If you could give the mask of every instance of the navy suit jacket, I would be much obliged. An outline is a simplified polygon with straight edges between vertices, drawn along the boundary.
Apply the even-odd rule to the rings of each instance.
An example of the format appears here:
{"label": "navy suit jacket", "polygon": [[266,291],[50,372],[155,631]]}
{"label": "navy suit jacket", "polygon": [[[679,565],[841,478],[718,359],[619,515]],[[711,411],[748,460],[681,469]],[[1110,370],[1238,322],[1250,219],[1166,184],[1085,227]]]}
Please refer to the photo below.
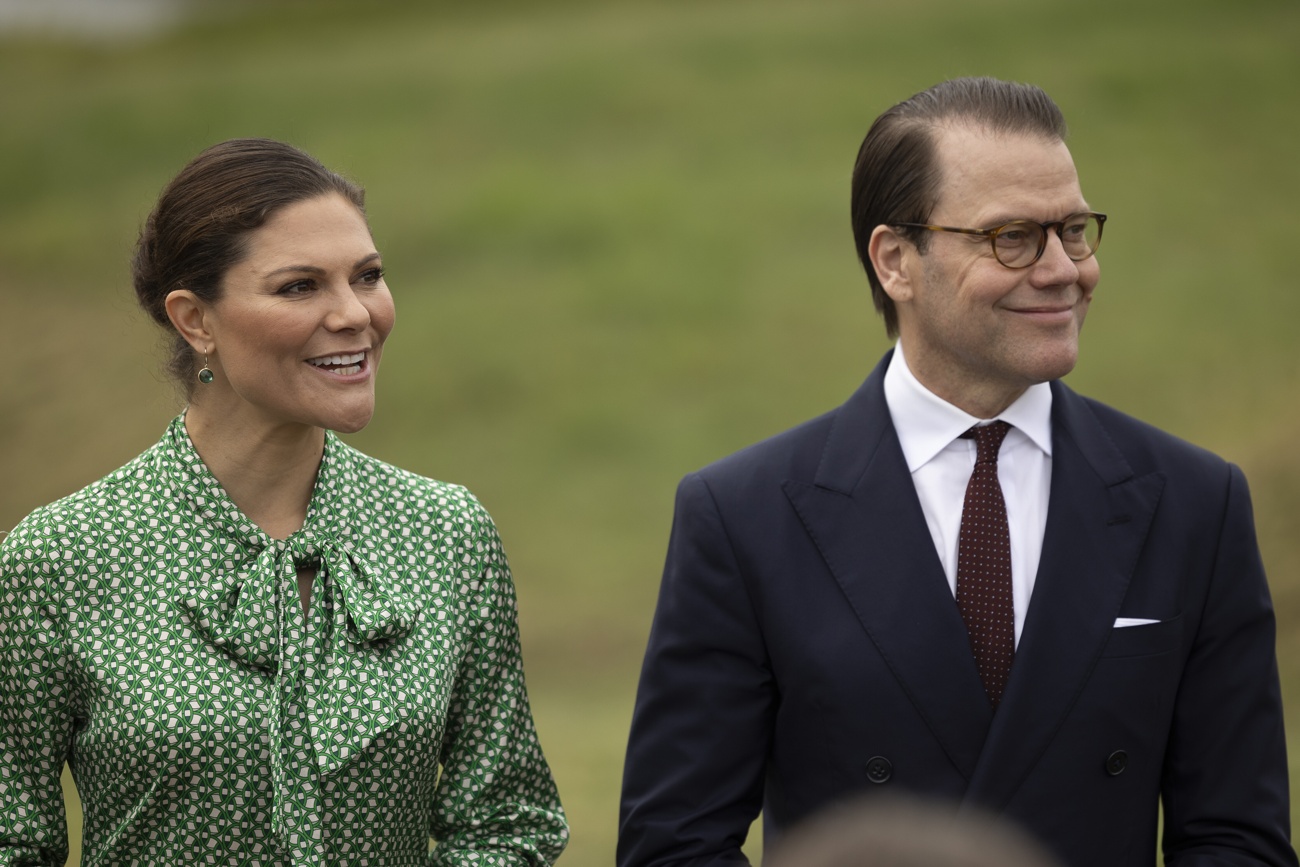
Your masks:
{"label": "navy suit jacket", "polygon": [[[1272,612],[1244,477],[1236,466],[1052,382],[1053,457],[1048,517],[1035,587],[1004,698],[995,714],[983,691],[964,627],[932,541],[883,396],[886,357],[858,391],[839,409],[689,475],[680,484],[664,577],[639,687],[624,775],[618,860],[620,867],[745,865],[740,846],[761,808],[767,838],[837,799],[867,790],[928,795],[1002,814],[1028,829],[1073,867],[1151,867],[1155,862],[1159,800],[1163,798],[1166,865],[1296,865],[1289,839],[1289,793]],[[1114,628],[1119,617],[1157,620],[1154,624]]]}

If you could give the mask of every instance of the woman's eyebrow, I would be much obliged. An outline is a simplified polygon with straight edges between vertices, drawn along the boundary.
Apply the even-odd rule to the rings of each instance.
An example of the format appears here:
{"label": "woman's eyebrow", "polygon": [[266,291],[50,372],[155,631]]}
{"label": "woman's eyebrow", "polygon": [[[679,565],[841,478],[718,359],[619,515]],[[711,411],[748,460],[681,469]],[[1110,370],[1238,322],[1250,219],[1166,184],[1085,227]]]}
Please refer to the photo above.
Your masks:
{"label": "woman's eyebrow", "polygon": [[[285,273],[300,273],[323,274],[327,270],[318,266],[308,265],[286,265],[266,273],[264,277],[271,277]],[[381,258],[380,254],[376,251],[363,257],[354,264],[353,268],[359,267]]]}

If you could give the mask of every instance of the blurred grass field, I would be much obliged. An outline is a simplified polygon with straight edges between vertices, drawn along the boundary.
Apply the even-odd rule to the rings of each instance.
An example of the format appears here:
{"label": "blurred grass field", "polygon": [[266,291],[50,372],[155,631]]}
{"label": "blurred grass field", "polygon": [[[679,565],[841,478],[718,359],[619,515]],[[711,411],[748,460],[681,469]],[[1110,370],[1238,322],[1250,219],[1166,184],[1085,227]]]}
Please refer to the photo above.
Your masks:
{"label": "blurred grass field", "polygon": [[0,321],[12,349],[0,375],[0,527],[106,473],[154,442],[179,405],[161,373],[157,336],[134,307],[126,264],[139,226],[163,183],[204,146],[232,136],[263,135],[292,141],[368,187],[371,221],[398,305],[398,326],[386,350],[376,420],[351,442],[401,467],[470,486],[496,517],[515,570],[533,710],[574,828],[567,867],[611,863],[624,740],[665,547],[675,484],[682,473],[842,402],[888,346],[854,255],[848,221],[848,178],[859,141],[878,111],[939,79],[973,73],[1037,82],[1059,101],[1072,128],[1070,143],[1091,205],[1110,214],[1097,292],[1073,386],[1241,463],[1252,482],[1261,539],[1279,612],[1279,649],[1293,737],[1300,727],[1300,435],[1297,265],[1300,189],[1300,5],[1293,0],[1065,4],[744,0],[365,3],[199,3],[182,27],[113,41],[0,32]]}

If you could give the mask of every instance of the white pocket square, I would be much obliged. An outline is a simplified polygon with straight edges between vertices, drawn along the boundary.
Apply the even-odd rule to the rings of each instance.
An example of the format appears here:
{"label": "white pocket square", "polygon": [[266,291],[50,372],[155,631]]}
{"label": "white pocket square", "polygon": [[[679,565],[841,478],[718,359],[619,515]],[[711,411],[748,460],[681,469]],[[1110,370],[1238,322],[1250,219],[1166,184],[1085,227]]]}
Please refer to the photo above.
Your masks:
{"label": "white pocket square", "polygon": [[1114,628],[1121,628],[1153,624],[1159,622],[1159,620],[1142,618],[1130,618],[1120,617],[1115,620],[1114,624]]}

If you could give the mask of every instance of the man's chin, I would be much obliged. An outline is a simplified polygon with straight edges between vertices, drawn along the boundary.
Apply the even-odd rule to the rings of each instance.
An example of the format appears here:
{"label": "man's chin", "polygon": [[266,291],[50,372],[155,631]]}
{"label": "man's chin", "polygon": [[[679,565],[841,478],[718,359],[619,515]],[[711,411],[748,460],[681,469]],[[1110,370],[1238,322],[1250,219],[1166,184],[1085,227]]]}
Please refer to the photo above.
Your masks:
{"label": "man's chin", "polygon": [[1034,352],[1024,359],[1026,377],[1037,383],[1046,382],[1062,378],[1071,372],[1077,364],[1079,355],[1077,337],[1071,335],[1068,339],[1064,339],[1036,347]]}

